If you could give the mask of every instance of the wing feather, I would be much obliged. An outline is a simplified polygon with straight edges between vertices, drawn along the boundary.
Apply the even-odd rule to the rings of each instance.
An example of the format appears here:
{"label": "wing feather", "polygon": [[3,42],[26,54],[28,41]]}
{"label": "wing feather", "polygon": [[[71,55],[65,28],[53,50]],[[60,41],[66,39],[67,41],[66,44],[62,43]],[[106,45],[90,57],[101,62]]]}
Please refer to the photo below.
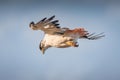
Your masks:
{"label": "wing feather", "polygon": [[82,37],[90,40],[95,40],[99,39],[103,37],[105,37],[104,33],[98,33],[100,34],[91,33],[93,34],[88,34]]}
{"label": "wing feather", "polygon": [[44,18],[39,22],[42,22],[46,20],[48,18],[44,17],[46,18]]}
{"label": "wing feather", "polygon": [[51,17],[47,19],[46,17],[41,20],[35,24],[31,25],[30,27],[34,30],[42,30],[43,31],[47,34],[53,34],[57,33],[58,35],[59,32],[62,33],[65,31],[59,26],[61,24],[57,23],[60,21],[58,20],[53,20],[55,17],[55,15],[51,16]]}

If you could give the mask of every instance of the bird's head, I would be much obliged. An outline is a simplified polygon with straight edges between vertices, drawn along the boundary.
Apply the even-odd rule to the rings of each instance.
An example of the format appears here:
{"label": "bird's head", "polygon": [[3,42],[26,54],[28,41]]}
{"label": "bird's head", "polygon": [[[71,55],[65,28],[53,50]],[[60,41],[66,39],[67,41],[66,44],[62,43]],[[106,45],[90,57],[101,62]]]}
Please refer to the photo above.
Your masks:
{"label": "bird's head", "polygon": [[45,44],[45,42],[43,41],[41,41],[39,47],[40,51],[41,49],[42,54],[45,54],[45,52],[50,46]]}

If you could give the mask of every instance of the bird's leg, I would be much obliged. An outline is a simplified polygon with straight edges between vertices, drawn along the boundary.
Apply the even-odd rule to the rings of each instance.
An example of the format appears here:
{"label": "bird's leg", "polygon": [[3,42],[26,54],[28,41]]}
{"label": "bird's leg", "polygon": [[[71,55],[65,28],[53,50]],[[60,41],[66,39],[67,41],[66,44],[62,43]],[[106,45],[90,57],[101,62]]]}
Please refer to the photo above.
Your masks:
{"label": "bird's leg", "polygon": [[76,43],[78,42],[71,41],[67,41],[66,44],[73,47],[77,47],[80,46]]}

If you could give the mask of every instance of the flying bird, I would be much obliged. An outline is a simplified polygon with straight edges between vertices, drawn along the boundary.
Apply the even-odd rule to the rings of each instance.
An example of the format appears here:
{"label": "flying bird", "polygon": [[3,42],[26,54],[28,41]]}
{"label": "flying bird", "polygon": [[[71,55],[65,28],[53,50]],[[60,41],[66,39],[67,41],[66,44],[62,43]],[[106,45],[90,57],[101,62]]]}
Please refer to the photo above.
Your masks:
{"label": "flying bird", "polygon": [[46,17],[39,21],[40,22],[35,23],[32,21],[29,25],[29,27],[33,30],[40,30],[44,32],[44,37],[41,41],[39,45],[39,47],[43,54],[44,54],[47,49],[51,47],[63,48],[74,47],[78,47],[79,45],[77,41],[79,40],[77,39],[82,39],[95,40],[99,39],[105,36],[103,33],[98,34],[92,33],[91,34],[83,28],[80,28],[70,29],[66,27],[61,28],[59,25],[59,20],[53,20],[55,17],[55,15],[51,16],[53,17],[47,18]]}

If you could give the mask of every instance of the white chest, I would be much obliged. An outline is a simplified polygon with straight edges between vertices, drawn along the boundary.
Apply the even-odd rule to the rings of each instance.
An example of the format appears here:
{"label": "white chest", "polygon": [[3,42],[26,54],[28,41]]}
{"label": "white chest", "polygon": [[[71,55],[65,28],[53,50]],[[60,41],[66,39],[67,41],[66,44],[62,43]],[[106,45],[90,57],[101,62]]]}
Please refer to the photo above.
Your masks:
{"label": "white chest", "polygon": [[61,35],[53,35],[45,34],[44,39],[42,39],[46,41],[44,42],[49,45],[56,46],[67,40],[69,40],[69,37],[64,37]]}

